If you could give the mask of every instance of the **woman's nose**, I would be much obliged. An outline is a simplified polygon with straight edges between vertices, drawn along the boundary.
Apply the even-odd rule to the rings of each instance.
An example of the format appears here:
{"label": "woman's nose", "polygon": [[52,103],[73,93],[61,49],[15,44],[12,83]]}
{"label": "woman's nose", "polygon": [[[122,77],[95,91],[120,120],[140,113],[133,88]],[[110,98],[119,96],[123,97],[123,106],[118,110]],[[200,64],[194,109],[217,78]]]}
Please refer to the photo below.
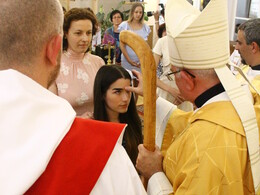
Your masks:
{"label": "woman's nose", "polygon": [[122,97],[123,101],[127,101],[129,98],[129,94],[126,92],[125,91],[122,95]]}
{"label": "woman's nose", "polygon": [[89,37],[88,35],[84,34],[82,38],[83,41],[88,41]]}

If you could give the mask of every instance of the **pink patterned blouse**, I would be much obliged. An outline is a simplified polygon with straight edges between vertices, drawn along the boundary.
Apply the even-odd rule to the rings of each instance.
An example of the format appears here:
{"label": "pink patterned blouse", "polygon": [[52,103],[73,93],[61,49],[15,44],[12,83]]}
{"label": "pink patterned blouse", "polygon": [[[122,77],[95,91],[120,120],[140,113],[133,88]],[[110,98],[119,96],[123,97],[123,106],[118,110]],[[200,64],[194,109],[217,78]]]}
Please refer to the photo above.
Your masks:
{"label": "pink patterned blouse", "polygon": [[87,112],[93,112],[93,89],[95,76],[100,67],[105,64],[102,58],[96,56],[89,53],[83,54],[78,54],[69,49],[63,53],[61,59],[61,66],[59,75],[56,80],[56,84],[58,89],[58,95],[63,98],[67,100],[72,106],[76,112],[78,117]]}

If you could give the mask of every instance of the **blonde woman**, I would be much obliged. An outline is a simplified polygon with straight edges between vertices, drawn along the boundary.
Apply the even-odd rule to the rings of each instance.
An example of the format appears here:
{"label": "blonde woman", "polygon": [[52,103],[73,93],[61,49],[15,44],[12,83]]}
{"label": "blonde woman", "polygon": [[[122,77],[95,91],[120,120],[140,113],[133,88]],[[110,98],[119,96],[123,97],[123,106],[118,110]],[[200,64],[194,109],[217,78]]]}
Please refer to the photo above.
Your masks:
{"label": "blonde woman", "polygon": [[[130,15],[128,20],[121,23],[118,28],[119,32],[123,30],[129,30],[137,34],[143,38],[145,40],[147,40],[150,32],[150,29],[148,25],[144,24],[144,8],[141,3],[137,3],[133,4],[130,11]],[[134,51],[129,47],[128,46],[121,43],[120,42],[120,47],[122,52],[121,59],[121,65],[125,68],[129,70],[135,69],[136,70],[140,72],[141,72],[139,59],[138,58]]]}

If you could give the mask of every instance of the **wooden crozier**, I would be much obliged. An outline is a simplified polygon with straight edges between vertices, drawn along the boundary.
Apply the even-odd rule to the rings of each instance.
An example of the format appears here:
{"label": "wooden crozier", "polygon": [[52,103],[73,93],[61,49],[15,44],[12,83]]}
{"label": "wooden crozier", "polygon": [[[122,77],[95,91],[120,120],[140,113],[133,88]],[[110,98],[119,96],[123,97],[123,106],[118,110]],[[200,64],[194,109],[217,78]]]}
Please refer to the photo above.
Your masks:
{"label": "wooden crozier", "polygon": [[144,138],[143,143],[146,148],[151,151],[155,151],[155,145],[156,111],[156,67],[153,55],[151,50],[149,46],[142,37],[130,31],[125,30],[120,33],[120,42],[127,45],[132,48],[138,57],[140,61],[142,74],[143,78],[143,90],[144,112],[144,127],[143,132]]}

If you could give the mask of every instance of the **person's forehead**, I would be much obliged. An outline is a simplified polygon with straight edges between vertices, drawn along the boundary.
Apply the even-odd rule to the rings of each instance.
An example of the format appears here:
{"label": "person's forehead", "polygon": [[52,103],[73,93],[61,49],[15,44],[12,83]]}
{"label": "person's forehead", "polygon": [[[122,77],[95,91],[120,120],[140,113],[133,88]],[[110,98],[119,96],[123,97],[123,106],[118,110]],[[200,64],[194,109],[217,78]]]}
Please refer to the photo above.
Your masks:
{"label": "person's forehead", "polygon": [[70,25],[70,29],[86,28],[92,28],[92,24],[91,20],[87,19],[81,19],[79,20],[73,20]]}
{"label": "person's forehead", "polygon": [[141,6],[137,6],[135,9],[135,11],[142,11],[142,7]]}
{"label": "person's forehead", "polygon": [[127,86],[130,86],[131,84],[131,83],[130,79],[129,79],[122,78],[118,79],[109,86],[109,89],[123,89]]}
{"label": "person's forehead", "polygon": [[245,40],[244,30],[243,32],[243,30],[239,30],[238,33],[237,39],[242,42]]}
{"label": "person's forehead", "polygon": [[116,13],[112,16],[115,17],[121,16],[120,13]]}

